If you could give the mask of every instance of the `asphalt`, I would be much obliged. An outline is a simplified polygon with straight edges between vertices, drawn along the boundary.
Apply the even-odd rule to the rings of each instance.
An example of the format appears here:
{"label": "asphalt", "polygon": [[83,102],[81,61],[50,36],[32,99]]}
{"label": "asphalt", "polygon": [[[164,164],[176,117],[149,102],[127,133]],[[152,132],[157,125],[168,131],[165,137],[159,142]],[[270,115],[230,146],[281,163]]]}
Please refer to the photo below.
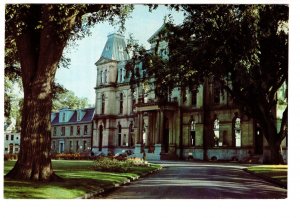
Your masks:
{"label": "asphalt", "polygon": [[100,193],[90,196],[90,198],[113,199],[282,199],[287,198],[287,190],[273,183],[243,171],[249,165],[245,165],[230,163],[214,163],[192,162],[180,162],[164,161],[159,163],[163,166],[163,169],[148,176],[134,181],[130,181],[125,184],[105,190]]}

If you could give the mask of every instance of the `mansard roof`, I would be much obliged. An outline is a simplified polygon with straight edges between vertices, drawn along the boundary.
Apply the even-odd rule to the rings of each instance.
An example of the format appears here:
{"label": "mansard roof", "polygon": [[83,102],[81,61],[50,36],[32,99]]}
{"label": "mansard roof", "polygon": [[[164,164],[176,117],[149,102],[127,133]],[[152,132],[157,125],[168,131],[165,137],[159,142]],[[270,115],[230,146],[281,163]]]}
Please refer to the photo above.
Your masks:
{"label": "mansard roof", "polygon": [[61,125],[74,124],[87,123],[92,122],[92,121],[94,117],[95,112],[95,108],[87,108],[83,109],[78,109],[85,113],[81,120],[77,121],[77,114],[78,110],[73,110],[74,112],[69,121],[65,122],[59,122],[59,112],[55,112],[55,117],[51,123],[51,125]]}
{"label": "mansard roof", "polygon": [[126,47],[125,39],[124,36],[118,33],[114,33],[109,35],[104,48],[102,52],[100,60],[102,58],[104,58],[110,60],[120,61],[129,60],[129,56],[127,52],[125,51]]}

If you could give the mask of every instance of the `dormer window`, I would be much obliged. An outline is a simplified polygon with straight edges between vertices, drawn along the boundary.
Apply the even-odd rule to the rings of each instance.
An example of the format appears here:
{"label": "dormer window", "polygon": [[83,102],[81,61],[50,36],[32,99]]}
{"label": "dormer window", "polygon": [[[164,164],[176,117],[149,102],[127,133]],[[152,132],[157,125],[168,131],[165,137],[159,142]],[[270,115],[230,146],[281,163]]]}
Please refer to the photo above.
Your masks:
{"label": "dormer window", "polygon": [[77,121],[80,121],[81,119],[81,111],[79,110],[77,110]]}
{"label": "dormer window", "polygon": [[63,113],[62,116],[62,122],[65,122],[65,113]]}

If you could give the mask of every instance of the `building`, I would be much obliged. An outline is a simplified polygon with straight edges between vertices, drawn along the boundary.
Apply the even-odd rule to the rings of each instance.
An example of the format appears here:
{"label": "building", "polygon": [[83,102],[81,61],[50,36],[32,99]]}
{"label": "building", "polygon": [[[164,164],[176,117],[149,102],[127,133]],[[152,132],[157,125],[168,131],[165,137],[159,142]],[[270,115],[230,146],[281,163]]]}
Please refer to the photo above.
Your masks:
{"label": "building", "polygon": [[12,119],[12,121],[8,123],[9,122],[5,122],[4,127],[4,154],[18,154],[20,150],[20,132],[17,131],[15,125],[15,123],[16,121]]}
{"label": "building", "polygon": [[57,112],[53,112],[51,115],[51,148],[52,152],[59,153],[79,153],[87,151],[90,151],[92,146],[91,142],[92,136],[92,122],[94,115],[95,109],[93,108],[80,109],[76,110],[64,108]]}
{"label": "building", "polygon": [[[131,90],[129,78],[125,75],[125,65],[129,57],[125,50],[125,41],[123,36],[119,34],[109,34],[108,38],[100,58],[95,64],[97,68],[95,116],[93,122],[93,149],[99,151],[117,153],[123,150],[133,150],[136,156],[141,156],[141,152],[145,150],[149,159],[187,158],[191,156],[195,159],[202,159],[205,151],[209,159],[234,160],[244,160],[254,155],[268,158],[269,154],[266,141],[259,126],[256,122],[240,112],[226,93],[222,93],[219,86],[212,80],[208,79],[202,84],[191,91],[183,89],[175,88],[166,99],[160,99],[154,94],[155,80],[150,79]],[[167,42],[161,41],[158,48],[158,53],[164,59],[168,54]],[[148,39],[152,50],[155,46],[157,36],[163,26]],[[137,69],[142,77],[147,74],[139,63]]]}

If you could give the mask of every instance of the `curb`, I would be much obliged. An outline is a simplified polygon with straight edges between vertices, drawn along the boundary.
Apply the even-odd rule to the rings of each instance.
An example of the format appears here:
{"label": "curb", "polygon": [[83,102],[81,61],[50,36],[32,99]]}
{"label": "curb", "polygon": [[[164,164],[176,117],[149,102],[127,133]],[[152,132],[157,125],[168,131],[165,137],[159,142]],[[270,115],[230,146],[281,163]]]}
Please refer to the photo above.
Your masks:
{"label": "curb", "polygon": [[100,189],[99,190],[84,194],[83,196],[76,198],[77,199],[89,199],[96,196],[107,192],[115,188],[117,188],[124,185],[130,184],[130,183],[139,179],[145,177],[158,171],[162,169],[162,167],[160,167],[156,169],[148,172],[149,173],[144,173],[141,175],[133,177],[122,182],[113,184]]}
{"label": "curb", "polygon": [[253,172],[248,170],[249,169],[242,169],[246,172],[250,174],[265,180],[266,181],[276,185],[282,188],[288,189],[287,188],[287,184],[285,184],[279,181],[263,175],[257,174]]}

